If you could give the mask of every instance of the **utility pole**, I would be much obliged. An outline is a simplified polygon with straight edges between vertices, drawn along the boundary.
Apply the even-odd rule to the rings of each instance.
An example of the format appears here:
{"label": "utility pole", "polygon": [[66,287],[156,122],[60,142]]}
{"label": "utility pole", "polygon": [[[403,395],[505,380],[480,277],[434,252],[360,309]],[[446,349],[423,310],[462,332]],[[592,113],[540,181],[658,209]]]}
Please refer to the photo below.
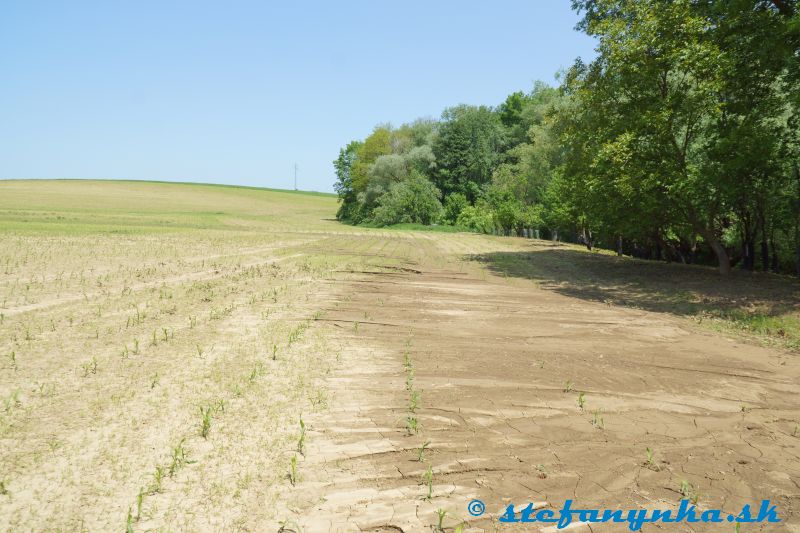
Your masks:
{"label": "utility pole", "polygon": [[295,162],[294,167],[294,190],[296,191],[298,190],[297,185],[297,174],[298,166]]}

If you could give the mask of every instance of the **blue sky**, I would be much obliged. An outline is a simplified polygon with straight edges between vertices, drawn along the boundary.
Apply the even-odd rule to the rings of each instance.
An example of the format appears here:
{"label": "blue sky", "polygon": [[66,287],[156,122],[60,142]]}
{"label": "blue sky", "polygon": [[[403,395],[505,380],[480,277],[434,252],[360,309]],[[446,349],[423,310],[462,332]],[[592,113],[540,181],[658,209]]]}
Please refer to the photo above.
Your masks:
{"label": "blue sky", "polygon": [[445,107],[461,103],[497,105],[512,91],[530,89],[535,79],[554,83],[555,71],[569,66],[576,57],[593,57],[594,41],[573,29],[578,18],[566,0],[489,1],[229,2],[61,2],[14,0],[0,4],[0,178],[102,178],[192,181],[292,188],[294,163],[298,164],[300,189],[331,191],[334,178],[331,162],[349,140],[365,137],[378,122],[398,125],[418,117],[438,117]]}

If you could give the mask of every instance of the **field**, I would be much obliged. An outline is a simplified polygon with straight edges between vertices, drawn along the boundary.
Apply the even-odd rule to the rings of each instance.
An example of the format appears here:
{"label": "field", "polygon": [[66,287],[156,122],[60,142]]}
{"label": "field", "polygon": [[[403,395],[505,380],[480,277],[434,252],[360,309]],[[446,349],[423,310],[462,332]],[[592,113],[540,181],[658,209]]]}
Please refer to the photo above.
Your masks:
{"label": "field", "polygon": [[[742,505],[772,499],[789,531],[800,531],[800,285],[792,278],[736,272],[725,280],[709,268],[639,261],[554,242],[458,233],[350,227],[334,221],[335,196],[208,185],[88,181],[4,181],[0,183],[0,531],[393,531],[425,531],[440,523],[446,531],[526,530],[521,524],[502,525],[496,520],[509,503],[545,502],[556,509],[570,497],[582,508],[667,509],[686,497],[702,508],[738,512]],[[675,531],[733,531],[733,525],[676,525]],[[475,497],[487,503],[486,515],[470,517],[466,504]]]}

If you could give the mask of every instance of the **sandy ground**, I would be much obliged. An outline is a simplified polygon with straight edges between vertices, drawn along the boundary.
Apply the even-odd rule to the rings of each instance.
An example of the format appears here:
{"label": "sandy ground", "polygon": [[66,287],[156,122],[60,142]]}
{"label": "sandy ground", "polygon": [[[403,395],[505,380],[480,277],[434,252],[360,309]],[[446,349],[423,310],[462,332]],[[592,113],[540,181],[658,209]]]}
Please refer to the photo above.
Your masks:
{"label": "sandy ground", "polygon": [[[497,522],[506,505],[536,502],[556,508],[570,497],[579,507],[607,509],[675,508],[684,495],[702,508],[736,512],[744,504],[771,498],[785,522],[773,530],[800,531],[800,437],[800,361],[795,354],[720,335],[672,314],[612,305],[576,291],[556,291],[515,275],[502,275],[475,256],[498,252],[535,254],[551,244],[517,239],[388,231],[337,231],[333,222],[329,231],[243,235],[34,239],[3,243],[19,261],[5,268],[0,377],[0,531],[279,531],[406,531],[430,531],[441,509],[446,531],[540,530],[538,526]],[[733,531],[733,525],[662,527],[674,531]],[[466,504],[477,497],[487,504],[484,516],[470,517]],[[210,413],[210,430],[202,435],[203,412]],[[307,429],[300,445],[300,416]],[[769,529],[751,524],[741,531]]]}
{"label": "sandy ground", "polygon": [[[800,530],[800,439],[793,433],[800,410],[800,361],[792,354],[751,345],[697,328],[693,322],[660,313],[622,308],[542,289],[529,282],[489,275],[474,264],[464,264],[464,252],[446,239],[427,241],[440,249],[403,264],[401,269],[354,273],[346,280],[348,300],[338,300],[325,316],[342,326],[344,366],[328,380],[333,400],[330,412],[312,417],[304,480],[286,501],[298,525],[309,531],[423,531],[438,523],[437,510],[444,510],[447,531],[466,521],[465,531],[540,530],[529,524],[501,524],[496,520],[509,503],[545,502],[556,509],[569,498],[581,509],[675,509],[683,496],[696,502],[699,508],[738,513],[742,505],[771,499],[785,522],[778,526],[745,525],[742,530]],[[407,430],[405,421],[411,412],[404,355],[409,355],[414,371],[413,389],[420,395],[417,432]],[[673,531],[734,531],[733,524],[660,526]],[[536,251],[551,245],[506,239],[494,246]],[[476,497],[486,503],[487,513],[478,519],[467,514],[467,503]],[[432,469],[432,499],[427,500],[426,468]],[[594,526],[593,531],[627,530],[622,526]],[[418,451],[427,442],[423,463]],[[363,320],[356,333],[350,325]]]}

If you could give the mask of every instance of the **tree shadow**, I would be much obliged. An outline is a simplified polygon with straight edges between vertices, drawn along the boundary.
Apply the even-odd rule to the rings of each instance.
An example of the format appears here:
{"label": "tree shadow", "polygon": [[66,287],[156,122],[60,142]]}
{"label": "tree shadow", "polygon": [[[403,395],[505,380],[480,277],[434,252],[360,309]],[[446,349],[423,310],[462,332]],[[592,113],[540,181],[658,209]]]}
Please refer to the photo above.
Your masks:
{"label": "tree shadow", "polygon": [[498,252],[468,256],[472,259],[486,265],[491,272],[499,275],[534,280],[541,287],[575,298],[677,315],[724,315],[739,313],[775,316],[800,312],[800,280],[786,276],[742,271],[734,271],[730,277],[722,277],[711,267],[643,260],[611,255],[604,252],[590,252],[571,245],[537,242],[525,245],[527,249],[519,252]]}

